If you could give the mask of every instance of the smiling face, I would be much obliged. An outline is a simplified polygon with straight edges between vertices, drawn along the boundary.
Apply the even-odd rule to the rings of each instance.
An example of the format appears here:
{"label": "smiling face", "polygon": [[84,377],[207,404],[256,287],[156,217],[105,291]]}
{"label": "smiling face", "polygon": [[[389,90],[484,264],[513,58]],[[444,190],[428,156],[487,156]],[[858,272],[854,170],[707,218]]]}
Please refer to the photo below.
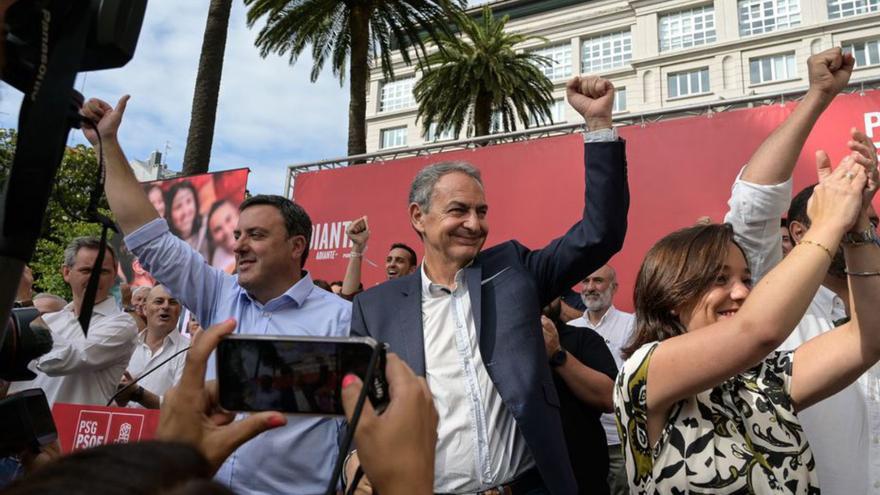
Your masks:
{"label": "smiling face", "polygon": [[175,329],[177,323],[181,312],[181,307],[178,301],[161,285],[157,285],[149,291],[145,305],[145,314],[148,329],[163,335],[167,335],[170,332]]}
{"label": "smiling face", "polygon": [[192,234],[192,230],[196,214],[196,201],[192,190],[185,188],[181,188],[175,194],[172,200],[171,213],[171,217],[172,223],[182,238],[189,238]]}
{"label": "smiling face", "polygon": [[306,245],[305,237],[301,235],[289,236],[279,209],[271,205],[258,204],[247,208],[240,213],[238,225],[235,231],[236,240],[234,248],[239,284],[249,292],[254,298],[263,303],[281,294],[297,282],[300,277],[303,255]]}
{"label": "smiling face", "polygon": [[410,205],[411,220],[414,227],[420,234],[425,245],[425,255],[429,265],[433,263],[453,263],[460,267],[465,267],[478,254],[488,235],[488,227],[486,216],[488,210],[482,186],[467,174],[459,172],[452,172],[441,177],[434,186],[429,209],[425,212],[416,202]]}
{"label": "smiling face", "polygon": [[752,282],[749,268],[741,250],[734,244],[730,243],[723,268],[716,278],[714,284],[694,303],[679,309],[681,323],[690,331],[699,329],[735,315],[750,292]]}
{"label": "smiling face", "polygon": [[409,252],[402,248],[395,248],[390,250],[386,258],[385,264],[387,279],[389,280],[401,277],[409,274],[413,272],[415,268]]}
{"label": "smiling face", "polygon": [[229,202],[224,202],[210,216],[208,226],[215,246],[221,247],[231,253],[234,249],[235,243],[235,238],[234,231],[239,219],[239,214],[237,209]]}

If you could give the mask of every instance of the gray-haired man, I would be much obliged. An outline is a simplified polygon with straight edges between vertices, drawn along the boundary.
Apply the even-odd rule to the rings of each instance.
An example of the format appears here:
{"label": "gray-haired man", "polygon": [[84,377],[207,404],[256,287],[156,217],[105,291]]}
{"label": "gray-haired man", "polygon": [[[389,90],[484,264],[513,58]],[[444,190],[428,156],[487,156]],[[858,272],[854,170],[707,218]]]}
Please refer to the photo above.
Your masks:
{"label": "gray-haired man", "polygon": [[30,363],[37,376],[33,381],[15,383],[10,387],[9,394],[32,388],[42,388],[49,402],[104,405],[115,392],[117,385],[134,350],[137,326],[130,316],[120,311],[114,298],[108,296],[116,276],[117,260],[112,248],[108,247],[103,262],[88,336],[85,335],[78,321],[80,310],[90,276],[100,248],[100,241],[93,237],[79,237],[70,243],[64,253],[63,278],[71,289],[73,300],[60,311],[44,315],[42,319],[53,334],[53,350]]}

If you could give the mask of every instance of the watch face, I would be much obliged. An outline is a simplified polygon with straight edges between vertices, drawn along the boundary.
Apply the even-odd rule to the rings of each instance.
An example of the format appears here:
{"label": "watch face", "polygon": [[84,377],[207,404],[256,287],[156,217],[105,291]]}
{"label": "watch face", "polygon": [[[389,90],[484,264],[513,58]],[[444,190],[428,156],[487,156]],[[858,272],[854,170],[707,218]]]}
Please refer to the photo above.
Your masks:
{"label": "watch face", "polygon": [[553,354],[549,362],[554,366],[558,366],[564,364],[567,356],[565,350],[561,349]]}

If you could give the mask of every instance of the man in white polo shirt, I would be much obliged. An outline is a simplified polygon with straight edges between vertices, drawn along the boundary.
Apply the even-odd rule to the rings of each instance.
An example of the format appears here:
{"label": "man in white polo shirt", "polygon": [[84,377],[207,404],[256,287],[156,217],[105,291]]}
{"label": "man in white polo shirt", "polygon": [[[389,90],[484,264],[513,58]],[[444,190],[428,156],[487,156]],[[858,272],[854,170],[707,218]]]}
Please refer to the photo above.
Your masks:
{"label": "man in white polo shirt", "polygon": [[[625,346],[631,335],[635,325],[635,318],[633,314],[617,310],[613,304],[613,299],[618,287],[615,269],[609,265],[605,265],[582,280],[581,296],[587,309],[583,317],[567,322],[570,326],[590,328],[604,338],[619,370],[622,364],[621,348]],[[614,414],[603,414],[600,420],[605,431],[608,444],[609,464],[608,484],[613,495],[628,494],[624,462],[621,451]]]}

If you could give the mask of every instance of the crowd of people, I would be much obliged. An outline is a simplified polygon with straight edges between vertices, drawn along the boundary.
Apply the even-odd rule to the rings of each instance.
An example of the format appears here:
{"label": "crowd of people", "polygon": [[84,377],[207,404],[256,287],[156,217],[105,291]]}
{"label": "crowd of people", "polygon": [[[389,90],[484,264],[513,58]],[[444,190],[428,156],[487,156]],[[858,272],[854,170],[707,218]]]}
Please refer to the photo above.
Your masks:
{"label": "crowd of people", "polygon": [[[363,290],[361,265],[371,232],[366,216],[352,221],[345,232],[353,245],[342,281],[313,280],[306,268],[312,229],[309,215],[300,205],[278,196],[253,196],[238,206],[219,201],[200,224],[197,192],[184,181],[167,193],[141,189],[116,138],[129,97],[112,106],[96,98],[85,102],[82,114],[96,124],[83,131],[106,161],[106,195],[129,249],[157,284],[123,290],[121,305],[109,294],[117,273],[117,255],[108,247],[87,337],[77,324],[85,288],[101,245],[94,239],[74,239],[61,269],[74,297],[69,303],[49,294],[32,295],[32,276],[25,272],[19,303],[38,307],[55,339],[52,351],[32,363],[37,379],[13,384],[7,393],[42,387],[49,401],[162,409],[157,441],[95,448],[44,462],[10,486],[9,493],[49,493],[77,485],[99,493],[324,493],[338,458],[345,457],[342,491],[364,494],[669,494],[673,493],[878,494],[880,415],[880,314],[880,243],[872,201],[880,184],[876,149],[869,138],[853,127],[846,144],[850,152],[835,165],[823,150],[816,154],[816,183],[792,197],[792,172],[812,126],[852,76],[853,59],[838,48],[815,54],[807,60],[810,88],[791,115],[760,145],[734,181],[723,225],[702,221],[664,236],[646,254],[635,283],[633,315],[616,308],[617,272],[609,262],[624,244],[629,203],[625,143],[612,125],[614,85],[597,76],[576,76],[567,85],[567,101],[584,118],[585,194],[581,221],[542,248],[532,249],[513,239],[484,249],[490,216],[480,170],[463,161],[429,164],[413,178],[408,200],[411,225],[421,240],[422,259],[406,243],[391,244],[385,262],[387,281]],[[387,345],[390,404],[378,415],[368,400],[354,434],[357,450],[339,452],[346,420],[332,416],[286,416],[274,411],[237,415],[218,408],[212,353],[224,336],[231,334],[370,337]],[[339,383],[341,400],[349,420],[364,384],[349,374]],[[110,476],[80,477],[78,473],[99,472]]]}

